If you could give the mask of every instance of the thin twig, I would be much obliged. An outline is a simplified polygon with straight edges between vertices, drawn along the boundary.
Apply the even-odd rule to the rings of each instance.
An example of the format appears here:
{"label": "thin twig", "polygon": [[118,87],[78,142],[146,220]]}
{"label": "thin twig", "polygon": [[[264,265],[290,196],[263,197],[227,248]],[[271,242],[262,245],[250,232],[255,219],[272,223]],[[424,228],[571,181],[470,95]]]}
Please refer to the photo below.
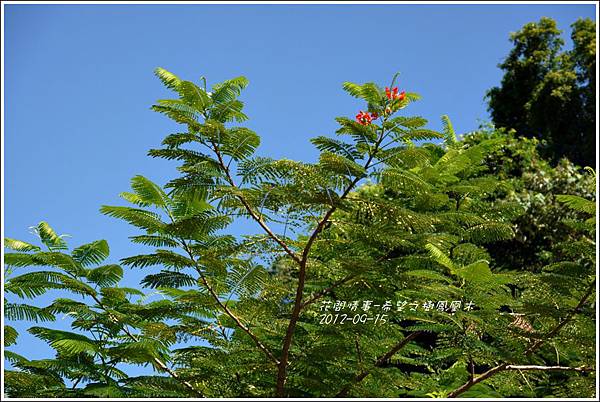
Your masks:
{"label": "thin twig", "polygon": [[[192,384],[185,380],[181,379],[177,373],[169,368],[167,365],[158,358],[155,357],[153,360],[159,368],[168,373],[172,377],[179,381],[194,394],[198,397],[204,398],[204,396],[201,392],[196,389]],[[113,322],[118,323],[119,321],[117,317],[109,311],[99,299],[95,295],[91,294],[89,295],[94,299],[101,309],[107,312],[109,317]],[[126,324],[123,324],[122,330],[124,331],[127,336],[135,342],[139,342],[139,339],[128,330]]]}
{"label": "thin twig", "polygon": [[83,379],[83,376],[79,376],[75,382],[74,380],[74,382],[71,389],[74,390],[75,390],[80,381]]}
{"label": "thin twig", "polygon": [[[287,374],[287,366],[289,355],[289,351],[298,319],[302,308],[302,303],[308,259],[311,250],[314,243],[332,215],[337,210],[337,206],[334,205],[326,212],[310,236],[303,250],[299,265],[298,282],[292,311],[286,334],[284,338],[277,379],[276,396],[280,397],[284,396],[284,390]],[[367,172],[379,148],[382,140],[381,136],[377,141],[363,168]],[[344,200],[364,176],[357,176],[348,186],[338,200]]]}
{"label": "thin twig", "polygon": [[335,282],[328,287],[320,291],[315,293],[308,299],[301,303],[301,309],[305,308],[306,306],[315,302],[319,299],[325,295],[329,293],[337,287],[349,281],[355,277],[354,274],[345,277]]}
{"label": "thin twig", "polygon": [[[542,339],[540,339],[533,343],[524,353],[526,357],[531,355],[543,345],[547,341],[552,338],[572,319],[574,315],[580,312],[588,299],[595,289],[595,281],[592,281],[587,290],[582,297],[576,307],[572,310]],[[508,367],[520,367],[511,365],[508,363],[503,363],[470,380],[447,395],[448,398],[456,397],[470,389],[472,386],[485,380],[500,372],[508,370]],[[536,366],[527,366],[531,368]],[[571,371],[579,371],[575,369]]]}
{"label": "thin twig", "polygon": [[418,331],[410,334],[404,338],[399,342],[393,346],[390,350],[380,357],[377,360],[374,365],[370,368],[364,370],[355,376],[353,380],[341,389],[334,397],[346,397],[351,388],[363,380],[371,373],[374,368],[380,367],[389,361],[390,358],[411,341],[417,337],[423,332]]}
{"label": "thin twig", "polygon": [[357,336],[355,339],[355,345],[357,353],[357,360],[358,358],[359,367],[362,367],[363,361],[362,353],[360,347],[359,337]]}
{"label": "thin twig", "polygon": [[[271,360],[277,365],[279,361],[273,354],[258,338],[229,308],[227,304],[229,300],[229,298],[224,304],[220,299],[218,295],[214,290],[203,273],[189,245],[184,238],[178,238],[179,242],[181,246],[188,255],[194,265],[199,276],[204,285],[209,292],[211,296],[226,314],[235,322],[237,326],[249,335],[255,343],[267,356]],[[176,221],[171,213],[167,208],[166,212],[173,224]],[[222,331],[224,338],[227,339],[223,327],[217,318],[217,321]],[[222,165],[222,159],[218,153],[220,162]]]}
{"label": "thin twig", "polygon": [[[261,227],[276,243],[280,245],[283,249],[292,259],[298,263],[302,260],[297,256],[295,252],[268,227],[264,221],[253,209],[245,198],[240,194],[236,194],[235,196],[242,204],[248,213]],[[220,165],[226,175],[226,179],[233,188],[239,189],[234,181],[230,171],[224,162],[218,147],[215,143],[212,143],[213,149]]]}
{"label": "thin twig", "polygon": [[564,371],[587,372],[594,372],[596,368],[583,366],[579,367],[555,366],[526,365],[509,365],[505,367],[505,370],[539,371]]}
{"label": "thin twig", "polygon": [[[303,302],[301,307],[303,310],[306,306],[315,302],[322,297],[331,292],[336,288],[341,285],[346,283],[355,278],[356,278],[357,274],[351,274],[335,282],[328,287],[311,295],[311,297]],[[377,264],[383,261],[387,258],[387,255],[383,255],[376,260]],[[358,199],[353,199],[354,200],[360,200]]]}
{"label": "thin twig", "polygon": [[258,338],[229,308],[226,303],[222,302],[200,269],[198,263],[189,247],[185,241],[181,240],[184,249],[196,267],[201,280],[209,292],[212,297],[219,306],[236,324],[236,325],[250,336],[258,347],[260,349],[266,354],[269,359],[273,361],[276,365],[280,362],[273,354]]}

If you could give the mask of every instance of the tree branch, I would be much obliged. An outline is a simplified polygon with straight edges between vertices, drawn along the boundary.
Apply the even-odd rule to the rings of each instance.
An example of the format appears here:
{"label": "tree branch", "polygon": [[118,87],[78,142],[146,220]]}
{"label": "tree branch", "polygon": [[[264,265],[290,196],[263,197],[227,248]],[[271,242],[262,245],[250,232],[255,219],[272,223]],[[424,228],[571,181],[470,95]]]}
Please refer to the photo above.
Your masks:
{"label": "tree branch", "polygon": [[80,381],[83,379],[83,376],[79,376],[76,381],[74,381],[71,389],[74,390],[75,390]]}
{"label": "tree branch", "polygon": [[421,331],[417,331],[410,334],[404,338],[399,342],[393,346],[390,350],[380,357],[377,360],[373,366],[369,369],[364,370],[357,375],[356,375],[354,379],[337,393],[334,397],[346,397],[348,393],[352,387],[360,382],[370,374],[373,369],[381,366],[387,362],[390,358],[411,341],[422,333]]}
{"label": "tree branch", "polygon": [[[240,201],[248,213],[275,242],[280,245],[285,252],[295,261],[300,264],[301,260],[294,251],[269,228],[264,221],[252,208],[246,199],[241,194],[235,194],[236,198]],[[225,173],[226,179],[233,188],[239,189],[235,183],[228,167],[224,162],[224,161],[217,145],[213,142],[212,144],[214,153],[217,157],[219,164]]]}
{"label": "tree branch", "polygon": [[595,371],[595,368],[582,366],[582,367],[553,366],[526,365],[509,365],[505,367],[505,370],[513,370],[532,371],[532,370],[539,371],[567,371],[586,372],[590,372]]}
{"label": "tree branch", "polygon": [[[526,357],[531,355],[542,346],[545,342],[553,337],[572,319],[574,315],[580,312],[588,299],[595,289],[595,279],[589,286],[587,290],[582,297],[576,307],[567,314],[545,337],[534,342],[524,353]],[[474,378],[473,378],[458,388],[448,394],[447,398],[454,398],[470,389],[474,385],[481,382],[502,371],[510,370],[509,367],[543,367],[541,366],[515,366],[507,363],[503,363]],[[569,368],[573,371],[585,371],[583,370],[579,369]]]}
{"label": "tree branch", "polygon": [[[277,377],[276,396],[280,397],[284,396],[284,390],[287,373],[287,365],[289,354],[295,328],[301,311],[303,306],[302,301],[304,288],[306,277],[306,271],[308,259],[312,246],[330,218],[337,209],[337,206],[333,205],[324,215],[309,238],[303,250],[299,268],[298,281],[294,303],[289,323],[283,343],[282,352]],[[382,133],[375,143],[375,145],[363,167],[367,171],[379,149],[381,142],[385,135],[382,127]],[[338,200],[344,200],[364,176],[357,176],[351,181]]]}
{"label": "tree branch", "polygon": [[[199,265],[192,251],[184,238],[179,238],[180,245],[187,254],[193,263],[200,278],[214,300],[229,317],[235,322],[237,326],[249,335],[253,340],[259,349],[261,349],[267,356],[267,357],[277,365],[279,361],[273,354],[258,338],[247,326],[243,324],[241,320],[228,308],[227,303],[223,303],[212,287],[209,283],[199,266]],[[175,222],[174,217],[168,209],[167,214],[172,222]],[[219,322],[224,338],[227,339],[224,330],[217,317],[217,322]],[[222,159],[219,155],[219,159],[222,163]]]}
{"label": "tree branch", "polygon": [[212,297],[225,313],[235,322],[237,326],[249,335],[253,340],[259,349],[261,349],[267,356],[267,357],[277,365],[279,361],[273,354],[258,338],[229,308],[226,304],[222,302],[212,287],[208,282],[205,276],[201,271],[195,258],[192,252],[185,241],[181,240],[185,251],[197,267],[197,271],[200,276],[200,278]]}
{"label": "tree branch", "polygon": [[[159,359],[155,357],[153,360],[156,365],[161,369],[166,372],[172,377],[179,381],[195,395],[200,398],[204,398],[204,395],[199,391],[189,382],[180,378],[178,374],[174,371],[169,368],[166,364]],[[91,294],[91,296],[99,306],[101,308],[106,311],[110,319],[117,323],[119,322],[118,318],[108,310],[100,300],[95,295]],[[122,329],[127,336],[135,342],[139,342],[138,338],[128,330],[127,326],[123,323]]]}
{"label": "tree branch", "polygon": [[[333,291],[337,287],[355,278],[356,278],[357,274],[351,274],[335,282],[330,286],[315,293],[311,295],[311,297],[304,301],[301,305],[301,309],[303,309],[308,305],[313,303],[325,295]],[[384,261],[387,257],[387,255],[383,255],[375,261],[378,263]]]}
{"label": "tree branch", "polygon": [[329,293],[337,287],[353,279],[355,276],[354,274],[345,277],[335,282],[328,287],[311,295],[311,297],[301,303],[301,309],[303,309],[308,305],[313,303],[325,295]]}

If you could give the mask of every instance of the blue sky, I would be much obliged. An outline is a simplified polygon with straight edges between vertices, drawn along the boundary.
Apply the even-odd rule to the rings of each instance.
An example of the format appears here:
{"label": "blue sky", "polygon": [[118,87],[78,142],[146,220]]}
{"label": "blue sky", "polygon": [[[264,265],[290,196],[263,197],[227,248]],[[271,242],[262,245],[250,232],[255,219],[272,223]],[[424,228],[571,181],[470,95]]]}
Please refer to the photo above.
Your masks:
{"label": "blue sky", "polygon": [[[60,233],[69,233],[72,246],[103,238],[109,241],[112,261],[145,251],[128,243],[127,237],[137,232],[126,224],[101,215],[98,210],[102,204],[123,205],[117,194],[128,190],[130,178],[140,173],[162,185],[176,174],[174,164],[146,157],[147,149],[158,147],[163,137],[180,129],[163,116],[149,110],[155,100],[170,96],[153,74],[154,67],[161,66],[186,79],[195,81],[206,75],[209,85],[241,74],[249,78],[250,85],[242,96],[250,119],[246,124],[263,137],[259,155],[313,161],[318,156],[308,139],[319,135],[334,135],[336,116],[354,116],[361,104],[340,89],[343,81],[388,83],[394,73],[400,71],[399,88],[420,93],[424,98],[406,112],[428,118],[433,129],[440,129],[439,116],[448,113],[458,133],[473,130],[489,118],[483,98],[486,90],[500,82],[501,72],[496,66],[510,51],[509,33],[545,15],[556,19],[569,47],[569,25],[579,17],[595,17],[594,5],[387,5],[5,5],[5,15],[4,228],[6,236],[27,241],[36,241],[27,228],[45,219]],[[23,332],[27,325],[17,324],[22,335],[15,350],[33,359],[52,355],[43,343]],[[126,270],[125,284],[135,286],[145,272]],[[53,294],[38,303],[48,302]]]}

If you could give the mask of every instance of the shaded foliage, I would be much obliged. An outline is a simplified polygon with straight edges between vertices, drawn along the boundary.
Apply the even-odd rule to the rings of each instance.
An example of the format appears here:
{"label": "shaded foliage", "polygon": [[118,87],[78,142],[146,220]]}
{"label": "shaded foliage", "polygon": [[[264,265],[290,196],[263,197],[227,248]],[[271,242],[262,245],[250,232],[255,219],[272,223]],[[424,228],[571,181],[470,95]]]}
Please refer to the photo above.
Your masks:
{"label": "shaded foliage", "polygon": [[596,29],[595,22],[589,19],[580,19],[571,25],[573,49],[568,51],[561,50],[564,42],[560,37],[561,32],[556,26],[556,22],[550,18],[544,17],[539,22],[526,24],[521,30],[511,34],[510,39],[514,46],[508,56],[499,66],[504,72],[500,86],[490,89],[487,94],[492,119],[496,126],[516,130],[517,135],[529,138],[539,138],[544,155],[556,161],[565,156],[579,166],[593,166],[595,162],[595,127],[596,105],[595,92]]}
{"label": "shaded foliage", "polygon": [[536,272],[555,259],[555,244],[577,239],[577,232],[563,222],[567,219],[576,219],[582,215],[578,212],[571,210],[559,202],[557,196],[563,194],[577,195],[592,201],[596,199],[596,189],[594,176],[587,174],[566,159],[562,159],[555,167],[540,156],[537,146],[538,140],[523,138],[503,131],[487,128],[464,137],[466,143],[473,144],[494,139],[501,141],[502,146],[486,155],[484,172],[511,183],[511,190],[502,195],[519,205],[524,211],[514,222],[515,237],[509,240],[490,244],[487,249],[498,265],[509,269],[514,268]]}

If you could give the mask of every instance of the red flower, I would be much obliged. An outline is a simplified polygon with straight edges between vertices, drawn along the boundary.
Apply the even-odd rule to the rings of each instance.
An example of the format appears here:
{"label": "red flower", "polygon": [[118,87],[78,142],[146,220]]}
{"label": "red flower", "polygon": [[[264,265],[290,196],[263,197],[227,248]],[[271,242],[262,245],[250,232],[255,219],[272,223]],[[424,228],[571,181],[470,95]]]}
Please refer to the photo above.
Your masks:
{"label": "red flower", "polygon": [[385,91],[388,99],[393,100],[399,99],[401,101],[405,99],[405,91],[402,91],[399,95],[398,90],[398,89],[399,88],[395,87],[390,90],[390,88],[386,87]]}
{"label": "red flower", "polygon": [[377,113],[376,112],[372,112],[371,114],[371,118],[373,119],[377,119],[379,117]]}
{"label": "red flower", "polygon": [[356,115],[356,118],[357,122],[363,125],[367,125],[371,124],[372,118],[369,114],[362,111],[358,111],[360,112]]}

